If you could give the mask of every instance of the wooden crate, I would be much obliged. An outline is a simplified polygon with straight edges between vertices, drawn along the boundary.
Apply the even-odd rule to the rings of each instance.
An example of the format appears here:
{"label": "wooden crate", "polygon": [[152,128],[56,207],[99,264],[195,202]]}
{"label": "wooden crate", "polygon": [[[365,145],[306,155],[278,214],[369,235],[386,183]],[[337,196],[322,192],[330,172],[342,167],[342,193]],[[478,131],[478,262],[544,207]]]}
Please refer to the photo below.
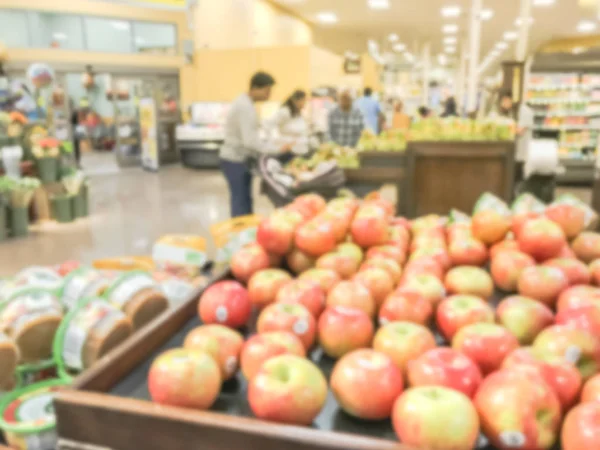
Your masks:
{"label": "wooden crate", "polygon": [[[157,355],[169,348],[180,346],[185,334],[200,323],[197,317],[197,302],[203,290],[199,290],[186,302],[158,319],[101,360],[92,368],[76,379],[72,390],[61,392],[55,402],[59,438],[66,441],[118,450],[174,450],[179,449],[226,450],[326,450],[409,450],[396,441],[389,421],[370,423],[352,419],[340,410],[330,392],[326,406],[312,428],[275,424],[253,418],[246,400],[246,382],[240,374],[234,382],[227,382],[212,411],[200,411],[158,405],[149,401],[146,379],[149,367]],[[334,362],[318,353],[311,356],[327,374],[331,369]],[[215,281],[228,277],[229,273],[222,273]]]}

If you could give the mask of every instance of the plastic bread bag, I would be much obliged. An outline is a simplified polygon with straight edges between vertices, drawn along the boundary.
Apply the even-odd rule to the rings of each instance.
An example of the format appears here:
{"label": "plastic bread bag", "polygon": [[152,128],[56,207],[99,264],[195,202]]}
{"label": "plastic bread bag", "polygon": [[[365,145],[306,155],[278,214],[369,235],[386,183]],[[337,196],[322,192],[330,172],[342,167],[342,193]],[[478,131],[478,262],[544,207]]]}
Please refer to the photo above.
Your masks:
{"label": "plastic bread bag", "polygon": [[179,276],[190,277],[196,276],[202,269],[207,262],[206,239],[200,236],[190,235],[167,235],[160,238],[153,246],[152,257],[156,269],[169,272]]}
{"label": "plastic bread bag", "polygon": [[479,212],[487,210],[493,210],[503,215],[507,216],[511,216],[511,210],[506,202],[495,195],[488,192],[484,192],[479,198],[474,206],[473,215]]}
{"label": "plastic bread bag", "polygon": [[88,267],[83,267],[73,271],[65,278],[63,286],[60,292],[60,299],[66,309],[70,310],[76,307],[81,300],[95,296],[102,296],[112,281],[113,275],[106,272],[102,272]]}
{"label": "plastic bread bag", "polygon": [[230,219],[220,223],[215,224],[211,227],[210,232],[216,247],[215,263],[218,268],[222,268],[226,266],[237,251],[248,244],[256,241],[256,235],[258,227],[262,219],[259,215],[248,215]]}
{"label": "plastic bread bag", "polygon": [[585,216],[584,225],[586,230],[593,230],[597,229],[599,217],[597,212],[587,204],[582,201],[578,198],[570,194],[562,194],[552,203],[557,204],[566,204],[574,206],[580,209],[584,212],[584,218]]}

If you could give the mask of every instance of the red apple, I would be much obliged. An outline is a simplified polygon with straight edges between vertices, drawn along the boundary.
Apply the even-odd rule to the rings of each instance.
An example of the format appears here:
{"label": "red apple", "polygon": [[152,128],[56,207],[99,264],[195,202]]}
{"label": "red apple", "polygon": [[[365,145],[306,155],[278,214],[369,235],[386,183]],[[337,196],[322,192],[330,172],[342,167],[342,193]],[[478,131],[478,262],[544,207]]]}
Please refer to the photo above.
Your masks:
{"label": "red apple", "polygon": [[422,274],[420,275],[415,275],[405,276],[399,286],[397,291],[404,292],[416,292],[428,299],[434,309],[438,306],[441,301],[446,297],[446,290],[442,282],[434,276],[430,274]]}
{"label": "red apple", "polygon": [[340,279],[339,275],[334,271],[327,269],[321,269],[313,268],[315,269],[310,269],[300,274],[299,279],[302,280],[311,280],[317,282],[327,294],[335,285],[339,283]]}
{"label": "red apple", "polygon": [[289,304],[275,303],[266,307],[260,314],[257,321],[257,329],[258,333],[262,333],[276,331],[285,331],[293,333],[300,339],[307,350],[311,348],[315,342],[316,336],[316,323],[315,319],[308,309],[300,304]]}
{"label": "red apple", "polygon": [[596,259],[590,263],[589,268],[592,283],[597,286],[600,285],[600,259]]}
{"label": "red apple", "polygon": [[520,233],[526,223],[531,220],[536,219],[543,217],[542,212],[532,211],[517,213],[513,215],[512,220],[512,232],[516,239]]}
{"label": "red apple", "polygon": [[555,258],[545,262],[543,266],[555,267],[563,271],[568,281],[569,285],[588,284],[591,282],[591,276],[589,268],[579,260],[570,258]]}
{"label": "red apple", "polygon": [[269,421],[293,424],[310,425],[325,405],[328,392],[327,381],[319,368],[309,360],[295,355],[284,354],[267,360],[261,367],[256,375],[250,380],[248,388],[248,401],[251,409],[256,417]]}
{"label": "red apple", "polygon": [[317,259],[315,266],[320,269],[326,269],[334,271],[338,274],[341,279],[348,279],[355,275],[359,268],[361,261],[356,261],[352,256],[340,252],[334,251],[323,255]]}
{"label": "red apple", "polygon": [[589,263],[596,259],[600,258],[600,234],[595,232],[588,232],[586,231],[577,236],[571,245],[572,249],[578,258],[584,262]]}
{"label": "red apple", "polygon": [[458,239],[451,242],[448,248],[449,255],[453,265],[457,266],[466,265],[480,266],[486,264],[488,257],[488,250],[484,243],[474,238],[470,238],[466,239]]}
{"label": "red apple", "polygon": [[555,267],[542,266],[526,267],[521,273],[518,282],[518,294],[540,301],[549,306],[553,307],[561,293],[568,288],[568,281],[563,272]]}
{"label": "red apple", "polygon": [[278,291],[291,280],[290,274],[283,270],[279,269],[264,269],[254,274],[248,282],[248,293],[251,303],[260,309],[265,307],[271,303],[275,302]]}
{"label": "red apple", "polygon": [[343,242],[336,247],[335,251],[345,255],[347,255],[354,259],[359,266],[361,264],[365,256],[363,250],[357,245],[353,243],[349,242]]}
{"label": "red apple", "polygon": [[468,325],[481,322],[494,323],[494,311],[488,304],[479,297],[468,295],[455,295],[448,298],[439,304],[436,315],[436,321],[439,329],[442,334],[448,341],[452,341],[457,331],[461,328]]}
{"label": "red apple", "polygon": [[222,325],[211,324],[199,326],[188,333],[184,341],[183,347],[189,349],[194,349],[203,351],[213,357],[219,366],[222,380],[227,380],[235,376],[238,368],[240,352],[244,342],[244,338],[240,333]]}
{"label": "red apple", "polygon": [[400,248],[396,246],[390,245],[383,245],[379,246],[372,247],[367,251],[366,256],[367,259],[371,259],[377,257],[391,259],[401,265],[406,261],[406,252]]}
{"label": "red apple", "polygon": [[506,235],[509,231],[511,227],[511,218],[508,216],[492,209],[487,209],[475,213],[471,222],[471,229],[474,237],[489,246],[503,240]]}
{"label": "red apple", "polygon": [[581,396],[581,403],[590,402],[600,402],[600,374],[597,374],[589,379],[585,384],[582,391]]}
{"label": "red apple", "polygon": [[572,450],[593,449],[597,448],[600,441],[600,402],[588,402],[580,405],[571,410],[566,417],[562,430],[561,441],[563,450]]}
{"label": "red apple", "polygon": [[475,397],[475,405],[479,414],[483,431],[486,436],[496,448],[503,449],[517,448],[528,449],[550,449],[557,439],[561,420],[561,408],[558,398],[551,388],[540,376],[527,372],[507,370],[502,370],[489,375],[483,382]]}
{"label": "red apple", "polygon": [[490,248],[489,255],[492,260],[499,254],[504,251],[519,251],[519,243],[515,240],[504,240],[495,244]]}
{"label": "red apple", "polygon": [[357,308],[341,306],[327,307],[319,319],[318,326],[318,334],[319,344],[327,355],[333,358],[339,358],[349,352],[362,348],[366,348],[370,347],[374,333],[373,323],[370,317],[363,311]]}
{"label": "red apple", "polygon": [[373,346],[374,350],[388,355],[402,371],[405,376],[406,374],[408,362],[436,347],[436,343],[435,338],[430,330],[424,326],[408,322],[392,322],[378,329],[373,342]]}
{"label": "red apple", "polygon": [[301,225],[296,229],[295,238],[295,244],[297,248],[306,254],[312,256],[317,257],[329,252],[335,248],[337,241],[331,222],[323,220],[313,219]]}
{"label": "red apple", "polygon": [[456,334],[452,340],[452,347],[456,350],[466,355],[478,365],[484,375],[486,375],[500,368],[505,357],[514,350],[519,347],[519,343],[515,336],[502,326],[490,323],[475,323],[461,328]]}
{"label": "red apple", "polygon": [[409,260],[410,262],[424,258],[430,258],[437,262],[443,271],[449,270],[452,265],[448,252],[444,244],[443,246],[432,246],[420,248],[411,253]]}
{"label": "red apple", "polygon": [[278,292],[276,298],[276,303],[300,304],[307,308],[316,319],[320,316],[325,307],[326,296],[320,285],[316,281],[295,279],[283,286]]}
{"label": "red apple", "polygon": [[544,380],[554,391],[561,404],[563,412],[569,410],[577,400],[578,398],[582,383],[581,376],[576,368],[570,364],[560,361],[544,361],[538,357],[530,347],[524,347],[516,350],[506,357],[502,365],[502,369],[529,372],[541,376]]}
{"label": "red apple", "polygon": [[253,274],[261,270],[269,268],[271,263],[269,255],[262,246],[257,243],[252,243],[241,249],[233,255],[230,264],[233,275],[241,282],[246,283]]}
{"label": "red apple", "polygon": [[531,219],[525,223],[517,237],[520,249],[537,260],[541,262],[558,256],[566,242],[566,239],[563,231],[557,224],[546,218]]}
{"label": "red apple", "polygon": [[263,363],[273,357],[285,354],[290,354],[302,357],[306,356],[306,350],[301,340],[294,333],[280,331],[257,334],[249,338],[244,345],[241,351],[240,363],[242,372],[248,380],[252,379],[258,372]]}
{"label": "red apple", "polygon": [[283,210],[277,210],[269,217],[262,220],[257,229],[256,238],[257,242],[268,252],[277,255],[284,255],[291,251],[293,246],[295,230],[303,220],[299,214]]}
{"label": "red apple", "polygon": [[403,391],[404,386],[402,372],[387,355],[368,349],[362,349],[350,353],[342,357],[335,365],[331,377],[331,389],[337,401],[345,412],[355,417],[366,420],[381,420],[390,417],[394,403]]}
{"label": "red apple", "polygon": [[384,209],[379,206],[372,203],[368,203],[361,206],[358,210],[351,224],[351,234],[353,242],[363,248],[367,248],[380,245],[384,245],[389,239],[388,217]]}
{"label": "red apple", "polygon": [[429,257],[424,257],[412,260],[407,263],[404,269],[404,276],[407,277],[415,275],[427,274],[432,275],[441,280],[443,279],[444,275],[444,270],[440,264],[433,258]]}
{"label": "red apple", "polygon": [[578,308],[565,309],[559,312],[556,317],[556,325],[565,325],[576,328],[585,330],[596,336],[600,336],[600,304],[598,305],[591,305],[576,307]]}
{"label": "red apple", "polygon": [[304,216],[310,218],[314,217],[319,213],[324,210],[327,204],[324,198],[317,194],[313,193],[305,194],[299,196],[294,200],[293,205],[299,210],[305,212]]}
{"label": "red apple", "polygon": [[203,293],[200,298],[198,306],[198,312],[201,320],[206,324],[211,324],[215,323],[220,324],[234,328],[244,327],[250,318],[252,307],[248,291],[239,283],[235,281],[226,280],[215,283],[207,288]]}
{"label": "red apple", "polygon": [[379,308],[394,289],[394,283],[388,272],[383,269],[374,268],[370,269],[365,269],[358,272],[353,278],[353,280],[363,284],[370,292],[376,304],[377,308]]}
{"label": "red apple", "polygon": [[557,311],[560,312],[567,309],[571,309],[589,305],[596,305],[600,306],[600,288],[591,286],[576,286],[568,288],[560,294],[557,304]]}
{"label": "red apple", "polygon": [[363,270],[367,269],[376,268],[385,270],[392,279],[395,284],[399,282],[402,274],[402,270],[400,265],[391,259],[379,257],[375,257],[367,260],[361,266],[359,270]]}
{"label": "red apple", "polygon": [[478,267],[470,266],[460,266],[452,269],[446,274],[445,281],[446,290],[450,294],[459,294],[472,295],[487,299],[492,296],[494,289],[493,281],[489,274],[484,270]]}
{"label": "red apple", "polygon": [[521,345],[530,345],[541,331],[554,323],[554,316],[551,310],[545,305],[535,300],[521,296],[510,296],[501,301],[496,310],[498,322],[513,334],[517,338]]}
{"label": "red apple", "polygon": [[507,292],[513,292],[517,290],[518,280],[522,272],[525,268],[535,266],[535,260],[527,254],[517,251],[502,251],[494,258],[491,261],[490,271],[495,285],[500,289]]}
{"label": "red apple", "polygon": [[470,398],[474,396],[483,378],[480,369],[470,358],[459,352],[450,348],[443,347],[430,350],[408,363],[408,380],[410,386],[441,386],[453,389],[463,393]]}
{"label": "red apple", "polygon": [[561,251],[557,256],[557,257],[562,258],[566,258],[577,259],[577,257],[567,242],[566,242]]}
{"label": "red apple", "polygon": [[576,366],[585,381],[600,370],[600,340],[595,336],[584,330],[561,325],[554,325],[541,332],[534,341],[533,348],[537,355],[544,360],[563,360]]}
{"label": "red apple", "polygon": [[393,410],[392,421],[395,432],[402,443],[413,448],[433,450],[470,450],[476,448],[477,441],[479,436],[479,420],[477,412],[469,398],[460,392],[440,386],[422,386],[409,389],[397,400]]}
{"label": "red apple", "polygon": [[561,227],[567,239],[572,239],[581,233],[585,226],[585,214],[583,209],[567,204],[551,204],[545,209],[545,216]]}
{"label": "red apple", "polygon": [[412,322],[422,325],[426,325],[430,322],[433,315],[433,307],[428,299],[416,292],[404,291],[397,291],[388,295],[379,312],[379,324],[384,325],[396,321]]}
{"label": "red apple", "polygon": [[341,281],[331,289],[327,297],[327,306],[342,306],[355,307],[364,311],[369,317],[374,318],[376,311],[376,304],[370,292],[363,284],[356,281]]}
{"label": "red apple", "polygon": [[292,252],[287,255],[286,260],[289,267],[295,274],[299,274],[308,270],[314,267],[316,260],[315,258],[305,253],[298,249],[293,249]]}
{"label": "red apple", "polygon": [[220,392],[222,381],[219,367],[213,357],[200,350],[177,348],[163,353],[153,362],[148,375],[148,390],[153,401],[160,404],[198,409],[207,409],[212,406]]}

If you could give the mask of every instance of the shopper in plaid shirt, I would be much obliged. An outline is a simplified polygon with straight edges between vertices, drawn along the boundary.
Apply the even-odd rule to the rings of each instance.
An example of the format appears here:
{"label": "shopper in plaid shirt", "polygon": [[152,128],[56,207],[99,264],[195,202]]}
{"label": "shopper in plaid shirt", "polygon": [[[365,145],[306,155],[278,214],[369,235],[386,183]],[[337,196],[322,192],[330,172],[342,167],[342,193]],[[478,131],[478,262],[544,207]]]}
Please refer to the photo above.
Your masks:
{"label": "shopper in plaid shirt", "polygon": [[339,105],[329,113],[328,124],[328,136],[329,140],[334,142],[341,146],[350,147],[356,147],[365,125],[363,116],[359,109],[354,107],[352,95],[349,91],[344,91],[340,93]]}

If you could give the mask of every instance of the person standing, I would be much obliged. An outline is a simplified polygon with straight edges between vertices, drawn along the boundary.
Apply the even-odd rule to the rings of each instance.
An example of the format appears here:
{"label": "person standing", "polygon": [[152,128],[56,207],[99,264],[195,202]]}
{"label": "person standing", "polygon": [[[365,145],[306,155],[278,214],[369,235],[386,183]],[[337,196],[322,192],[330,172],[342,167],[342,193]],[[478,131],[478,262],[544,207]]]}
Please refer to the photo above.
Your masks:
{"label": "person standing", "polygon": [[365,121],[365,126],[376,134],[379,134],[383,127],[385,120],[385,118],[380,105],[378,101],[374,98],[372,89],[368,87],[364,89],[364,95],[356,101],[356,106],[363,114]]}
{"label": "person standing", "polygon": [[410,128],[411,120],[410,116],[405,113],[403,108],[404,108],[403,102],[399,99],[395,104],[394,108],[394,112],[392,122],[392,129],[399,130],[407,130]]}
{"label": "person standing", "polygon": [[451,96],[446,99],[444,107],[444,111],[441,116],[443,118],[454,117],[458,117],[457,106],[455,98]]}
{"label": "person standing", "polygon": [[303,116],[302,112],[306,104],[306,92],[301,90],[296,90],[292,94],[284,103],[269,122],[268,130],[274,135],[273,139],[278,147],[289,145],[293,147],[294,153],[303,154],[308,152],[309,148],[309,128],[307,122]]}
{"label": "person standing", "polygon": [[[267,150],[259,137],[259,117],[255,107],[255,103],[267,101],[270,97],[272,88],[275,84],[275,80],[270,74],[263,72],[258,72],[251,78],[249,91],[239,96],[232,104],[225,123],[225,134],[224,143],[219,152],[221,169],[227,181],[230,193],[231,218],[247,215],[253,212],[251,160]],[[282,150],[290,150],[288,146]]]}
{"label": "person standing", "polygon": [[362,132],[365,127],[365,122],[364,117],[360,110],[353,106],[353,99],[350,91],[346,90],[340,93],[338,106],[331,111],[328,118],[328,140],[332,141],[341,146],[355,148],[360,138]]}

